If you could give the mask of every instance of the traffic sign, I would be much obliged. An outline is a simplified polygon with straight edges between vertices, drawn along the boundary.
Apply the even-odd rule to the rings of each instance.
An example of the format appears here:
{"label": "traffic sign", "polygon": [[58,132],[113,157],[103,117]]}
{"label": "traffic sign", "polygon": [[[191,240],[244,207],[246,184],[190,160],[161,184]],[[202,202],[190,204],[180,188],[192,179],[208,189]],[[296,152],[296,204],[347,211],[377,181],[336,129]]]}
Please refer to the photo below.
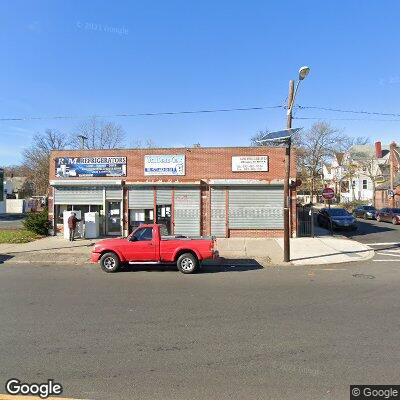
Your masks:
{"label": "traffic sign", "polygon": [[334,198],[335,194],[334,190],[332,188],[326,187],[328,188],[324,188],[322,192],[322,197],[327,200],[329,200]]}

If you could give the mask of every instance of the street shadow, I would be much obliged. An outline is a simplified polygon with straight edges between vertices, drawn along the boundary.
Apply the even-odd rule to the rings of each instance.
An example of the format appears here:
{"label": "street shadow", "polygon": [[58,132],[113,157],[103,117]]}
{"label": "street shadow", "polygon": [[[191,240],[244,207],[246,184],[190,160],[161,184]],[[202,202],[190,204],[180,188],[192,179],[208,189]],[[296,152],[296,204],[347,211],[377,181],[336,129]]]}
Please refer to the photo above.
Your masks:
{"label": "street shadow", "polygon": [[15,213],[4,213],[0,214],[0,221],[10,222],[15,221],[21,220],[25,218],[26,216],[25,214]]}
{"label": "street shadow", "polygon": [[373,249],[365,249],[365,250],[345,251],[339,251],[334,253],[326,254],[321,255],[321,254],[313,256],[297,258],[291,258],[291,261],[296,261],[312,259],[324,257],[326,257],[338,255],[347,255],[351,257],[351,256],[358,257],[357,254],[371,252],[369,251],[373,251]]}
{"label": "street shadow", "polygon": [[358,219],[357,222],[358,229],[355,231],[348,231],[344,230],[338,231],[334,231],[335,234],[338,233],[349,238],[355,238],[366,235],[378,233],[388,232],[398,230],[394,226],[389,223],[385,223],[381,222],[379,225],[362,221]]}
{"label": "street shadow", "polygon": [[76,246],[71,246],[53,247],[36,249],[32,249],[20,251],[10,251],[7,253],[12,254],[21,254],[28,253],[45,252],[53,250],[55,250],[60,253],[62,252],[58,251],[59,250],[70,250],[76,248],[88,248],[92,247],[95,243],[91,243],[87,244],[84,244]]}
{"label": "street shadow", "polygon": [[13,256],[8,254],[0,254],[0,264],[2,264],[7,261],[13,258]]}
{"label": "street shadow", "polygon": [[[199,270],[198,274],[205,274],[227,272],[243,272],[263,269],[264,267],[254,259],[229,259],[221,258],[217,260],[207,261],[203,262]],[[152,265],[146,264],[127,264],[121,270],[121,272],[176,272],[177,268],[175,264],[156,264]]]}

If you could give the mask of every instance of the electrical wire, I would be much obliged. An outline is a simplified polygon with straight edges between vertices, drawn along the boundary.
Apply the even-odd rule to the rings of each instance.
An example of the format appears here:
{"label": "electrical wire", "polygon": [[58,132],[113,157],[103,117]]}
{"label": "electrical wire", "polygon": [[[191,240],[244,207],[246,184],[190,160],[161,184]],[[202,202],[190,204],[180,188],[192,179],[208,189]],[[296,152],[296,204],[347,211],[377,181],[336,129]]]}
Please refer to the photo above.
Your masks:
{"label": "electrical wire", "polygon": [[125,114],[98,115],[82,116],[73,116],[63,115],[59,116],[37,117],[20,117],[0,118],[0,121],[19,121],[42,120],[71,119],[85,119],[94,117],[99,118],[127,117],[152,116],[165,116],[172,115],[193,114],[210,113],[227,112],[248,111],[261,110],[283,108],[285,107],[282,105],[277,105],[273,106],[247,107],[220,109],[190,110],[188,111],[164,112],[151,112],[147,113]]}
{"label": "electrical wire", "polygon": [[313,117],[293,117],[293,119],[302,120],[314,120],[335,121],[369,121],[374,122],[372,121],[379,122],[400,122],[400,119],[376,119],[356,118],[333,118]]}
{"label": "electrical wire", "polygon": [[391,113],[375,112],[359,110],[347,110],[332,108],[327,107],[311,106],[307,106],[297,105],[296,107],[300,109],[312,109],[326,111],[345,113],[362,114],[371,115],[392,116],[396,117],[400,117],[400,113]]}

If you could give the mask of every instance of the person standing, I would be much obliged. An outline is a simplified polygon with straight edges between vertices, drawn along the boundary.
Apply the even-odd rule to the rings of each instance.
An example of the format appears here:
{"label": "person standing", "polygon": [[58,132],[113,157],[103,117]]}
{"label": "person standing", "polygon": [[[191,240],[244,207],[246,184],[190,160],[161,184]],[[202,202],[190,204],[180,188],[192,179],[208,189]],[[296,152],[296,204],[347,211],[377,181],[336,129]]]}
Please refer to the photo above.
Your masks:
{"label": "person standing", "polygon": [[70,217],[68,219],[69,237],[69,241],[74,241],[75,238],[74,238],[77,221],[78,222],[82,220],[76,218],[76,214],[74,213],[72,213]]}

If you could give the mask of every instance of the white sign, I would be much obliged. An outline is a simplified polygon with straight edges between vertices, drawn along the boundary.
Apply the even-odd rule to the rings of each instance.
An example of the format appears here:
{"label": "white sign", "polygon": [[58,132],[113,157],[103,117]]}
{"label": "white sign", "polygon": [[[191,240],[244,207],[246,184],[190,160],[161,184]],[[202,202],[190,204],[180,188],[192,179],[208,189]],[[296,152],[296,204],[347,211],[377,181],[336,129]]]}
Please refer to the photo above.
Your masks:
{"label": "white sign", "polygon": [[250,172],[261,171],[268,172],[268,156],[232,156],[232,172]]}
{"label": "white sign", "polygon": [[145,155],[144,164],[144,175],[148,176],[161,175],[185,176],[185,155]]}

